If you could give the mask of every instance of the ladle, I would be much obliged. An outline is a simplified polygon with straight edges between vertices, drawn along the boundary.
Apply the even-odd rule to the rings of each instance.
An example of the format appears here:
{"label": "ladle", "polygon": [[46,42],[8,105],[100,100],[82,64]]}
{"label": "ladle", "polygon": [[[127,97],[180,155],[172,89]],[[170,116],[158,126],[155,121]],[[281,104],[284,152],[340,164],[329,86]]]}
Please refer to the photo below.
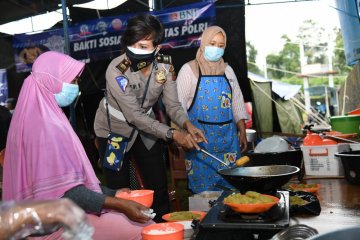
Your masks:
{"label": "ladle", "polygon": [[[231,167],[230,166],[230,165],[217,157],[203,149],[200,149],[201,152],[218,161],[223,164],[228,168],[233,168]],[[242,156],[244,157],[241,157],[235,161],[236,168],[237,167],[241,166],[243,165],[250,161],[250,158],[246,156]]]}

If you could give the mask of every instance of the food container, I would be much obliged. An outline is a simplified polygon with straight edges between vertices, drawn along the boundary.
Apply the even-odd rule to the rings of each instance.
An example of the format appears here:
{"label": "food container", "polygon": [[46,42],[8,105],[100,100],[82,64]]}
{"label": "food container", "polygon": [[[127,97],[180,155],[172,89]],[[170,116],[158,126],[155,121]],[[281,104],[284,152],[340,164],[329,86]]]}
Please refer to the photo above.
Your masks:
{"label": "food container", "polygon": [[188,198],[189,202],[189,210],[207,211],[209,211],[211,207],[210,204],[211,201],[213,201],[217,200],[220,196],[222,192],[223,191],[203,191],[203,192],[196,194],[193,195]]}
{"label": "food container", "polygon": [[349,151],[337,153],[335,155],[341,159],[345,174],[345,177],[348,182],[352,184],[359,184],[360,186],[360,150],[356,150],[358,151]]}
{"label": "food container", "polygon": [[150,225],[143,228],[142,233],[143,240],[183,240],[184,234],[184,227],[182,224],[178,223],[170,222],[172,223],[159,223]]}
{"label": "food container", "polygon": [[147,207],[151,207],[153,202],[153,198],[154,192],[153,190],[134,190],[129,193],[124,191],[116,194],[116,197],[119,198],[130,200],[137,202]]}
{"label": "food container", "polygon": [[303,153],[304,162],[305,170],[306,175],[321,176],[344,176],[344,171],[341,160],[335,156],[335,153],[349,150],[349,144],[345,143],[340,143],[335,145],[310,146],[301,146]]}

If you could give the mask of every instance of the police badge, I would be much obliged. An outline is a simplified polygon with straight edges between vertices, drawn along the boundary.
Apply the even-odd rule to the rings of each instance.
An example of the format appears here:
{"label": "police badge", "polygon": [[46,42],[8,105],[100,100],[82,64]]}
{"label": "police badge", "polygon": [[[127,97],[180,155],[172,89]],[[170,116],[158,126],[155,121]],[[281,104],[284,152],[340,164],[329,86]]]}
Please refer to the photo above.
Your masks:
{"label": "police badge", "polygon": [[160,70],[156,72],[155,78],[156,82],[160,84],[164,84],[165,83],[167,79],[166,78],[166,71],[164,70]]}

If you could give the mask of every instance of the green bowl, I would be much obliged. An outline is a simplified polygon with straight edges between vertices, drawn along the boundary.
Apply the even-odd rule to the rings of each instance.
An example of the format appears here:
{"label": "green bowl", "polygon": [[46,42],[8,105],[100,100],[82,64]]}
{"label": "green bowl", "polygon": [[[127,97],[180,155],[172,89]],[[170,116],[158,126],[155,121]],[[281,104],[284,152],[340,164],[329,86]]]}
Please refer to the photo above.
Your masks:
{"label": "green bowl", "polygon": [[330,123],[332,127],[332,130],[341,132],[342,133],[358,133],[356,134],[360,135],[360,115],[350,115],[346,116],[338,116],[330,117]]}

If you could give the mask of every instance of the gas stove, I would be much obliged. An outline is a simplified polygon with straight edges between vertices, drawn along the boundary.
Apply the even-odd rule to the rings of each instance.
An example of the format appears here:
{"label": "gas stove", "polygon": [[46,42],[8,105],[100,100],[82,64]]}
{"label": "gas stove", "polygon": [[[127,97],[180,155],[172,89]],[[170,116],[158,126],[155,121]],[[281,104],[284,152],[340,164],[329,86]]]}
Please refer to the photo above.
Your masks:
{"label": "gas stove", "polygon": [[269,239],[279,231],[288,227],[290,222],[289,215],[289,192],[285,191],[276,191],[273,195],[277,196],[280,200],[278,204],[265,213],[257,214],[243,214],[235,212],[223,203],[223,199],[234,192],[229,191],[225,191],[215,202],[203,220],[200,222],[196,239],[222,239],[220,240],[233,239],[249,240],[256,239]]}

